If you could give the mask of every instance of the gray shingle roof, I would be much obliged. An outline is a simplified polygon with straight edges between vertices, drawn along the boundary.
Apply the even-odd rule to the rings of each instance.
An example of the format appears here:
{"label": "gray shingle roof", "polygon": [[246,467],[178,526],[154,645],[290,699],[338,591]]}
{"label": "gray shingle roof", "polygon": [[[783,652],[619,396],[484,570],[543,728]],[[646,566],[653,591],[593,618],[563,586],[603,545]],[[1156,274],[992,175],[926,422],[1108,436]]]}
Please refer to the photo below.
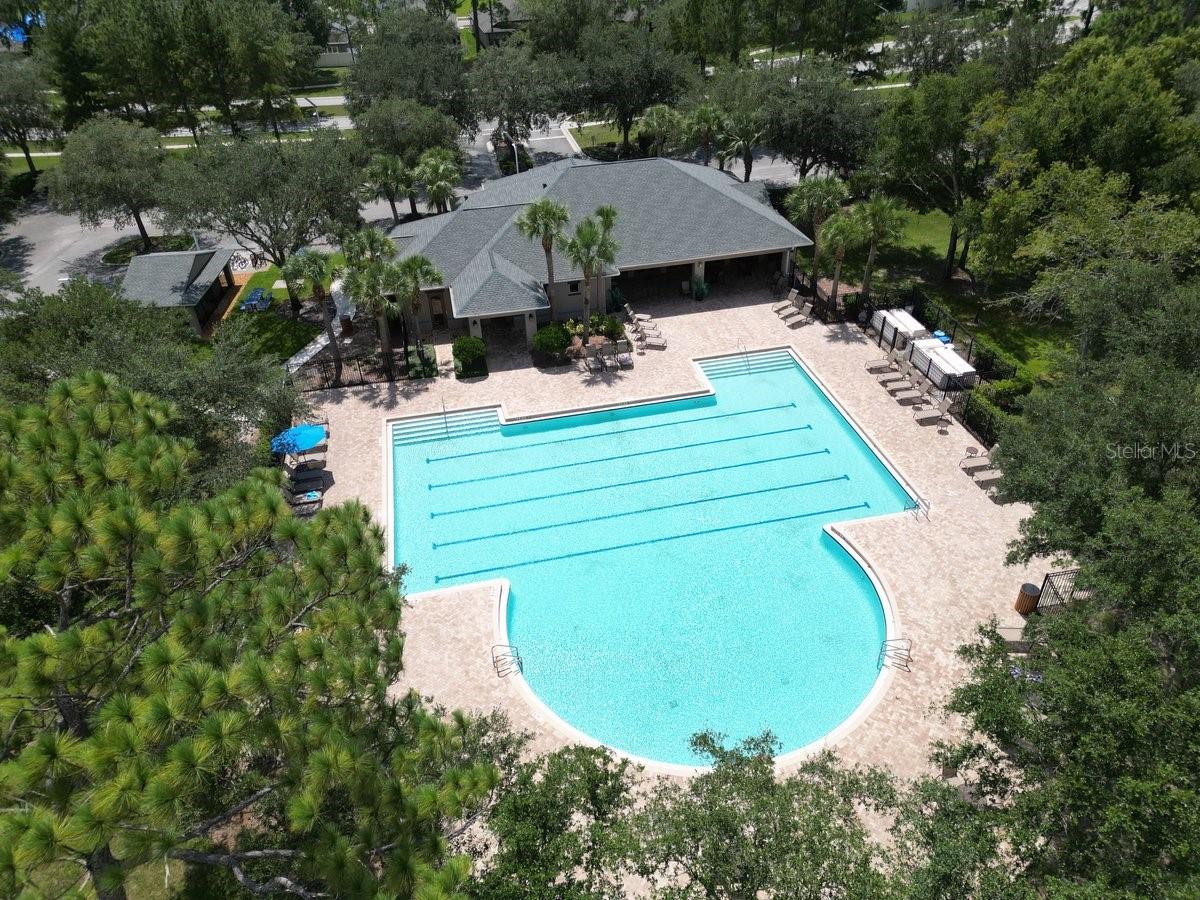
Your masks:
{"label": "gray shingle roof", "polygon": [[[763,185],[740,183],[726,173],[698,165],[658,158],[614,163],[572,159],[564,160],[488,183],[486,189],[468,196],[457,210],[444,215],[398,226],[390,233],[403,256],[420,253],[430,258],[450,287],[455,317],[516,313],[548,306],[541,285],[545,278],[545,257],[539,242],[530,242],[512,224],[527,203],[548,196],[566,205],[571,215],[570,233],[576,221],[606,203],[619,210],[613,236],[620,246],[616,258],[617,269],[630,269],[809,246],[811,241],[766,204]],[[582,274],[558,250],[554,251],[556,281],[579,280]]]}
{"label": "gray shingle roof", "polygon": [[197,304],[228,262],[234,251],[218,248],[210,250],[149,253],[137,256],[131,260],[122,285],[124,294],[128,297],[146,304],[161,307],[191,307]]}

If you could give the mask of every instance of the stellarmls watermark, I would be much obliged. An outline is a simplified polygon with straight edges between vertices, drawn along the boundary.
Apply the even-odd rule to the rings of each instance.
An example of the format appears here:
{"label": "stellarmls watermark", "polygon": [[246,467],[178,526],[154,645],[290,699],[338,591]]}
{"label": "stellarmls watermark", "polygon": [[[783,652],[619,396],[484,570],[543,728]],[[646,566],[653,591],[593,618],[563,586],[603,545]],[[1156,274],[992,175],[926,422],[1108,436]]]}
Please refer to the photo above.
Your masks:
{"label": "stellarmls watermark", "polygon": [[1193,442],[1181,442],[1169,443],[1162,442],[1158,443],[1110,443],[1106,445],[1106,454],[1109,459],[1138,460],[1169,460],[1175,462],[1195,459],[1200,452],[1200,445]]}

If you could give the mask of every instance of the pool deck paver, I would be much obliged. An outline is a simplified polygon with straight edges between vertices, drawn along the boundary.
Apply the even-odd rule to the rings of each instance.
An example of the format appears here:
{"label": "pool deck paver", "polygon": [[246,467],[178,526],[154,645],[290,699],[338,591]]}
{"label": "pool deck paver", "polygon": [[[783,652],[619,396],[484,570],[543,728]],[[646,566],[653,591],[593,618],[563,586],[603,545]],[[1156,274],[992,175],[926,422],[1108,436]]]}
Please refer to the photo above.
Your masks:
{"label": "pool deck paver", "polygon": [[[791,330],[769,310],[773,298],[766,289],[716,292],[702,304],[677,298],[643,306],[658,321],[669,349],[637,354],[634,369],[594,374],[577,365],[549,371],[523,366],[506,367],[481,380],[461,382],[448,377],[422,382],[344,389],[311,395],[318,412],[330,421],[328,467],[335,481],[326,494],[327,503],[359,498],[380,522],[386,521],[383,425],[389,418],[501,403],[511,417],[633,401],[707,388],[693,358],[790,345],[930,507],[929,520],[909,514],[858,520],[839,527],[877,572],[891,595],[899,633],[913,641],[912,671],[896,671],[878,704],[831,746],[848,762],[883,766],[904,777],[934,772],[928,758],[934,740],[953,738],[958,726],[939,711],[966,670],[955,649],[972,638],[978,624],[995,615],[1004,625],[1021,623],[1012,606],[1023,581],[1039,581],[1046,564],[1006,567],[1006,547],[1030,509],[1020,504],[998,505],[957,466],[959,461],[976,442],[956,421],[947,427],[916,425],[910,408],[893,401],[865,369],[865,362],[882,354],[857,327],[813,325]],[[545,751],[570,743],[570,735],[553,720],[540,715],[511,678],[499,679],[490,665],[497,590],[493,584],[458,587],[420,597],[405,611],[405,674],[395,690],[413,689],[447,707],[473,711],[505,710],[514,726],[533,734],[532,750]]]}

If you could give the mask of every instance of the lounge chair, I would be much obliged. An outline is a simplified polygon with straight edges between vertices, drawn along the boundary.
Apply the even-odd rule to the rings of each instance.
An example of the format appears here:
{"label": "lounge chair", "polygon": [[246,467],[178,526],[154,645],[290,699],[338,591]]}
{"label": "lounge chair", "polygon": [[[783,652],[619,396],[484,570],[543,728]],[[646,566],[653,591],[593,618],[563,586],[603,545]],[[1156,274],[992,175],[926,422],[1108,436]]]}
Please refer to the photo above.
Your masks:
{"label": "lounge chair", "polygon": [[989,469],[978,473],[973,476],[973,480],[982,487],[992,487],[1001,479],[1002,475],[1001,471],[997,469]]}
{"label": "lounge chair", "polygon": [[794,328],[801,327],[811,323],[813,319],[812,311],[814,306],[810,303],[806,303],[799,311],[798,315],[785,319],[789,328]]}
{"label": "lounge chair", "polygon": [[878,375],[886,374],[898,371],[901,355],[899,351],[892,350],[886,357],[868,361],[866,365],[867,372]]}
{"label": "lounge chair", "polygon": [[919,424],[924,425],[931,422],[939,424],[943,422],[949,423],[948,413],[953,403],[953,398],[946,397],[935,407],[918,410],[914,412],[914,420]]}
{"label": "lounge chair", "polygon": [[292,486],[297,490],[301,492],[324,486],[326,469],[303,469],[289,473]]}
{"label": "lounge chair", "polygon": [[586,368],[592,371],[603,371],[605,367],[603,361],[598,352],[596,347],[589,345],[584,348],[584,358]]}
{"label": "lounge chair", "polygon": [[799,296],[799,290],[793,289],[789,291],[785,300],[775,304],[771,308],[772,312],[778,314],[785,311],[790,307],[796,307]]}
{"label": "lounge chair", "polygon": [[659,336],[646,336],[642,342],[643,346],[655,349],[660,349],[665,350],[667,346],[666,342]]}
{"label": "lounge chair", "polygon": [[616,342],[615,353],[615,358],[620,368],[628,368],[633,367],[634,363],[631,346],[629,342],[625,340],[620,340]]}
{"label": "lounge chair", "polygon": [[254,311],[259,309],[264,292],[263,288],[255,288],[249,292],[246,299],[239,304],[240,311]]}
{"label": "lounge chair", "polygon": [[924,383],[920,375],[913,373],[906,384],[890,385],[888,389],[894,399],[901,403],[921,403],[936,387],[931,383]]}
{"label": "lounge chair", "polygon": [[997,447],[994,445],[983,454],[978,454],[968,455],[959,461],[960,469],[972,476],[976,473],[993,468],[992,455]]}
{"label": "lounge chair", "polygon": [[629,325],[625,331],[631,332],[637,335],[644,335],[657,337],[661,335],[659,328],[654,322],[637,322]]}
{"label": "lounge chair", "polygon": [[623,307],[627,315],[628,319],[632,322],[648,322],[652,320],[652,316],[648,314],[641,314],[635,313],[628,303],[625,303]]}
{"label": "lounge chair", "polygon": [[877,382],[886,387],[908,381],[910,373],[914,370],[912,366],[907,360],[902,360],[896,370],[884,373],[877,377]]}

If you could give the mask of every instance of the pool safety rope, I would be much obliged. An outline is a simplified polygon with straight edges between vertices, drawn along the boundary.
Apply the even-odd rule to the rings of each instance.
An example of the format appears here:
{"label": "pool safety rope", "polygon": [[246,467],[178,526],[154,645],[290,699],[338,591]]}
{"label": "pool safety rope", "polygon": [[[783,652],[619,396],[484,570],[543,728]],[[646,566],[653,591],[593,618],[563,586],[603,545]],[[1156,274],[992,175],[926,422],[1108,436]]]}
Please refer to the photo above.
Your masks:
{"label": "pool safety rope", "polygon": [[561,497],[566,492],[572,496],[696,475],[736,469],[745,467],[829,454],[829,448],[823,448],[818,450],[808,451],[756,460],[752,460],[664,475],[660,475],[584,488],[574,489],[568,492],[558,491],[552,493],[519,498],[462,508],[430,512],[428,517],[433,518],[479,511]]}
{"label": "pool safety rope", "polygon": [[508,563],[470,571],[466,571],[444,576],[436,576],[434,581],[439,582],[461,578],[475,576],[494,571],[519,568],[542,563],[575,558],[688,538],[780,523],[825,515],[831,515],[870,507],[869,502],[864,501],[854,505],[785,516],[751,522],[700,530],[587,550],[577,551],[539,559]]}
{"label": "pool safety rope", "polygon": [[530,444],[425,458],[426,464],[467,458],[484,455],[491,457],[502,453],[541,448],[548,446],[607,437],[623,437],[627,434],[678,425],[688,425],[797,407],[796,402],[716,415],[641,426],[553,440],[534,444]]}
{"label": "pool safety rope", "polygon": [[427,490],[498,480],[506,478],[611,462],[648,456],[675,451],[729,443],[804,431],[812,431],[812,424],[803,425],[746,435],[740,435],[628,453],[524,469],[445,482],[427,484]]}
{"label": "pool safety rope", "polygon": [[780,486],[758,489],[710,497],[694,499],[618,512],[602,514],[544,525],[522,528],[448,541],[432,543],[433,549],[491,539],[535,532],[561,527],[598,522],[642,514],[765,494],[849,480],[848,473],[837,476]]}

